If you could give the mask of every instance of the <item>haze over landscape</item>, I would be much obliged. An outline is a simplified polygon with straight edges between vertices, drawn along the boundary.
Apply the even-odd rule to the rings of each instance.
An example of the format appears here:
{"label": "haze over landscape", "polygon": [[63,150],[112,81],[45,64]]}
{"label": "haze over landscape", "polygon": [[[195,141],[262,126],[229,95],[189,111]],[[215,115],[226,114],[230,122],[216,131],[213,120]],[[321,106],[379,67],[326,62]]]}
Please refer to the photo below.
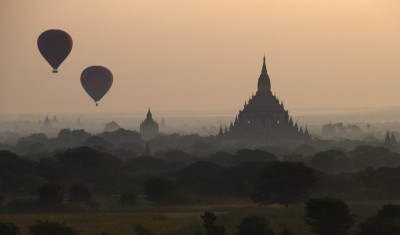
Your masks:
{"label": "haze over landscape", "polygon": [[263,0],[239,1],[151,0],[147,1],[107,0],[0,0],[0,235],[311,235],[400,235],[400,2],[396,0]]}

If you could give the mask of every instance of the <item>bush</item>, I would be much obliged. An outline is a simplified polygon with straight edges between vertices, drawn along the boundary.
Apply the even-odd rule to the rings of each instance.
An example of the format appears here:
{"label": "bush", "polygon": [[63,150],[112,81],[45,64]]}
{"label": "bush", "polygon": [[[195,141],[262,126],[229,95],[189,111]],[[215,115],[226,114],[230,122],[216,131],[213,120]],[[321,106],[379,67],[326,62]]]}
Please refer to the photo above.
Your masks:
{"label": "bush", "polygon": [[216,221],[217,219],[216,215],[212,212],[205,212],[201,217],[203,221],[203,227],[205,230],[207,235],[225,235],[225,227],[222,225],[216,225]]}
{"label": "bush", "polygon": [[133,205],[137,204],[137,195],[134,191],[130,190],[131,191],[127,191],[123,193],[122,193],[119,199],[119,204],[124,206],[127,205]]}
{"label": "bush", "polygon": [[356,235],[391,235],[400,234],[400,226],[399,221],[394,221],[390,219],[375,216],[366,220],[362,223],[361,223],[359,227],[359,231]]}
{"label": "bush", "polygon": [[0,222],[0,234],[3,235],[19,235],[21,234],[19,229],[17,225],[13,223],[7,222]]}
{"label": "bush", "polygon": [[396,205],[389,205],[382,206],[382,209],[378,211],[377,215],[364,221],[359,227],[359,231],[358,235],[387,235],[400,234],[400,206]]}
{"label": "bush", "polygon": [[268,222],[266,221],[264,217],[258,216],[248,216],[243,219],[238,227],[238,230],[237,235],[247,235],[251,234],[264,235],[274,235],[274,233],[268,226]]}
{"label": "bush", "polygon": [[139,224],[135,226],[134,229],[135,233],[139,235],[155,235],[157,234],[152,231],[144,227],[143,225]]}
{"label": "bush", "polygon": [[281,234],[282,235],[295,235],[295,233],[289,230],[285,229],[284,229]]}
{"label": "bush", "polygon": [[74,230],[63,223],[51,222],[47,220],[45,221],[39,221],[41,220],[37,221],[29,227],[29,230],[32,235],[79,235],[79,232]]}
{"label": "bush", "polygon": [[354,221],[353,216],[350,215],[349,210],[347,206],[344,201],[339,199],[333,198],[322,198],[320,199],[311,199],[306,203],[305,212],[305,222],[310,226],[312,231],[316,234],[327,235],[341,235],[346,234],[346,232],[352,225]]}

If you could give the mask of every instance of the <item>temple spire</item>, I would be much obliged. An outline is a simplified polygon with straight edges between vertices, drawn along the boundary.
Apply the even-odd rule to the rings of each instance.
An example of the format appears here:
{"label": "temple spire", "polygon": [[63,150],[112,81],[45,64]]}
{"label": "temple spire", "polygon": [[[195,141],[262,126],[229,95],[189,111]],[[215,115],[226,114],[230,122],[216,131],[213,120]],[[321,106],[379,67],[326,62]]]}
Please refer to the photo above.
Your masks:
{"label": "temple spire", "polygon": [[151,119],[152,118],[152,114],[151,113],[150,108],[148,109],[147,118]]}
{"label": "temple spire", "polygon": [[267,71],[266,64],[265,53],[263,59],[263,64],[262,68],[261,75],[267,75]]}
{"label": "temple spire", "polygon": [[263,63],[262,70],[260,76],[258,80],[258,87],[257,94],[261,92],[262,93],[270,93],[271,91],[271,86],[269,77],[267,73],[267,71],[265,59],[265,54],[263,58]]}

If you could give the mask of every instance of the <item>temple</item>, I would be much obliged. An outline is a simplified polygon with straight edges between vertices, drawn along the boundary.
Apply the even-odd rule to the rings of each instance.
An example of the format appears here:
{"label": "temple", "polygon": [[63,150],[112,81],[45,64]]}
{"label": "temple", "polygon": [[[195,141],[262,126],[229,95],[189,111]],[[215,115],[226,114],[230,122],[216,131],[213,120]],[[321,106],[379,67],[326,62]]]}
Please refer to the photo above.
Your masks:
{"label": "temple", "polygon": [[271,84],[266,65],[265,58],[264,55],[262,69],[258,81],[258,88],[256,94],[252,96],[249,100],[244,103],[244,109],[240,110],[233,123],[231,122],[230,126],[223,131],[221,126],[218,136],[222,138],[226,142],[230,142],[235,144],[240,143],[248,145],[261,145],[266,146],[270,145],[302,143],[307,142],[312,140],[308,132],[307,128],[299,127],[297,123],[294,123],[287,110],[286,111],[283,104],[271,91]]}
{"label": "temple", "polygon": [[147,141],[152,139],[157,135],[159,134],[159,127],[157,122],[153,120],[151,112],[149,107],[146,119],[140,124],[140,133],[143,139]]}

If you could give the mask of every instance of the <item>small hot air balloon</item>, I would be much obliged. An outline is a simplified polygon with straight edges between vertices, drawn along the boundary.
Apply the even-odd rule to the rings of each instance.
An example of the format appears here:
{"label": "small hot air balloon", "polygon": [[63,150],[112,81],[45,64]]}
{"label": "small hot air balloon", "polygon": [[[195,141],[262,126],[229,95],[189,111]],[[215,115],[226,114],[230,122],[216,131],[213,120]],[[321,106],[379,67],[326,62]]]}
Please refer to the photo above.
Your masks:
{"label": "small hot air balloon", "polygon": [[37,41],[38,46],[39,50],[42,55],[51,66],[53,69],[53,73],[57,73],[60,65],[66,58],[72,50],[73,43],[72,39],[69,34],[61,30],[56,29],[52,29],[44,32],[40,35]]}
{"label": "small hot air balloon", "polygon": [[113,82],[113,76],[110,70],[102,66],[90,66],[83,71],[81,75],[81,83],[83,87],[90,97],[96,102],[96,106],[98,106],[98,101],[107,93],[111,86]]}

